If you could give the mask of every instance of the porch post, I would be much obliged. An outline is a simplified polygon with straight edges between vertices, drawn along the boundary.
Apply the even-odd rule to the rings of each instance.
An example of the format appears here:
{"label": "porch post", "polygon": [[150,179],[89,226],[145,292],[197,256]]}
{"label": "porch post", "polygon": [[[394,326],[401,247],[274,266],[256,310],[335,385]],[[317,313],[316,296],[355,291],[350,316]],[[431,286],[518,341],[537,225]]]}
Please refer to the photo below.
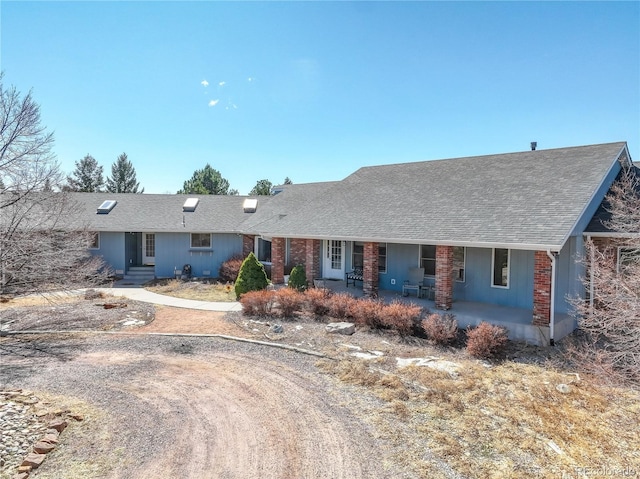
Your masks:
{"label": "porch post", "polygon": [[363,293],[365,297],[372,297],[374,298],[378,296],[378,276],[379,272],[378,268],[379,254],[379,247],[378,243],[370,242],[365,242],[363,250]]}
{"label": "porch post", "polygon": [[436,257],[435,296],[435,307],[442,310],[448,310],[452,308],[453,294],[453,246],[436,245]]}
{"label": "porch post", "polygon": [[271,267],[271,280],[273,284],[284,284],[285,245],[285,238],[276,238],[272,238],[271,257],[272,266]]}
{"label": "porch post", "polygon": [[551,261],[545,251],[535,251],[534,256],[534,270],[533,313],[532,324],[538,326],[549,326],[550,322],[551,290]]}
{"label": "porch post", "polygon": [[306,241],[306,259],[305,264],[306,278],[309,285],[313,284],[313,280],[319,277],[320,267],[320,240],[308,239]]}
{"label": "porch post", "polygon": [[255,240],[255,236],[251,235],[243,235],[242,238],[243,243],[242,246],[242,254],[245,258],[250,254],[248,253],[254,252]]}

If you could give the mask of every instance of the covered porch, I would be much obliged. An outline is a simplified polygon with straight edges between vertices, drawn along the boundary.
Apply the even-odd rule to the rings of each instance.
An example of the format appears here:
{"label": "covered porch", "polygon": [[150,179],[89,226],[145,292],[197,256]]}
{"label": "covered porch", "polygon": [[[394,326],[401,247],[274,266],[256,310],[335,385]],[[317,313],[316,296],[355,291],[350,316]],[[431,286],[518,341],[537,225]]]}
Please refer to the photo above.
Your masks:
{"label": "covered porch", "polygon": [[[471,301],[465,301],[455,300],[449,312],[454,314],[460,328],[475,326],[484,321],[499,326],[505,327],[509,332],[509,338],[513,340],[520,340],[540,346],[549,346],[550,327],[532,324],[532,310]],[[432,312],[441,313],[445,312],[436,307],[435,301],[430,299],[417,297],[415,295],[403,296],[399,291],[383,290],[378,290],[378,298],[386,303],[397,301],[416,304]],[[317,287],[324,287],[335,293],[345,293],[357,297],[368,297],[361,287],[347,286],[345,280],[322,279],[315,281]],[[555,337],[563,337],[575,329],[575,320],[571,315],[555,313]]]}

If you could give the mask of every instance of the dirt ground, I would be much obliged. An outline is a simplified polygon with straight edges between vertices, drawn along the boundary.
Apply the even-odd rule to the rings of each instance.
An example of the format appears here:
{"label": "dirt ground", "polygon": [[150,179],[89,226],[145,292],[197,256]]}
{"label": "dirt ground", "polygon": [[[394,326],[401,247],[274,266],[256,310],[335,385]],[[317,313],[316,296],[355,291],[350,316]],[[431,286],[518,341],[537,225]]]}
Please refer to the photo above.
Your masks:
{"label": "dirt ground", "polygon": [[[82,423],[73,423],[63,435],[64,441],[30,477],[50,479],[101,478],[355,478],[416,477],[390,459],[393,448],[376,439],[373,429],[355,410],[354,400],[329,377],[317,373],[315,357],[281,349],[209,337],[151,335],[143,333],[221,334],[290,344],[332,352],[339,350],[343,339],[327,339],[321,323],[284,324],[284,333],[270,333],[270,323],[248,320],[240,315],[157,307],[119,299],[120,306],[105,309],[103,305],[117,302],[97,298],[93,300],[63,301],[38,306],[0,307],[2,323],[14,330],[111,331],[119,334],[71,334],[15,335],[0,339],[2,357],[0,388],[26,388],[51,395],[61,408],[71,406],[86,415]],[[379,407],[374,399],[361,398],[357,409]]]}

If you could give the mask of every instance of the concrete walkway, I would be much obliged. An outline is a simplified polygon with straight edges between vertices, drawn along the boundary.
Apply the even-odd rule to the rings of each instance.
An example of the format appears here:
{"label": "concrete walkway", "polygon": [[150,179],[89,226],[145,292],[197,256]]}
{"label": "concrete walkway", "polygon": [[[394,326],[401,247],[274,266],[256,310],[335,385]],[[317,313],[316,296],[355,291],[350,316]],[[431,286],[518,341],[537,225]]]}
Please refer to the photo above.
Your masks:
{"label": "concrete walkway", "polygon": [[159,294],[151,292],[143,288],[141,284],[131,280],[122,280],[114,283],[111,288],[96,288],[96,290],[113,296],[124,297],[138,301],[180,308],[199,310],[227,312],[232,311],[241,311],[241,306],[239,302],[212,302],[184,299]]}

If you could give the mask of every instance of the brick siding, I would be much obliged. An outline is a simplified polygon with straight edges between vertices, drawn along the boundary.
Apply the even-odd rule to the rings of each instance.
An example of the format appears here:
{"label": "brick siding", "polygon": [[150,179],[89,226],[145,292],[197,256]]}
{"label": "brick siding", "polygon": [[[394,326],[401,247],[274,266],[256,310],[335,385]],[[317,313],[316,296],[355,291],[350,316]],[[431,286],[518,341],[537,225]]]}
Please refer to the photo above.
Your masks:
{"label": "brick siding", "polygon": [[548,326],[550,322],[551,290],[551,261],[545,251],[536,251],[534,255],[534,287],[533,310],[533,315],[532,324],[539,326]]}
{"label": "brick siding", "polygon": [[365,241],[363,251],[363,293],[365,297],[377,297],[378,295],[379,284],[378,277],[379,273],[378,269],[379,257],[379,250],[378,243],[366,242]]}
{"label": "brick siding", "polygon": [[319,240],[309,239],[305,240],[306,246],[305,264],[306,278],[310,285],[313,284],[313,280],[319,277],[320,271],[320,251],[321,245]]}
{"label": "brick siding", "polygon": [[436,265],[435,288],[435,307],[442,310],[447,310],[451,309],[453,300],[453,246],[436,245]]}
{"label": "brick siding", "polygon": [[243,257],[247,257],[250,253],[254,251],[255,240],[255,236],[249,235],[243,235],[242,240],[243,240],[242,249],[242,253]]}
{"label": "brick siding", "polygon": [[273,284],[284,284],[285,249],[285,238],[272,238],[271,257],[272,266],[271,267],[271,280]]}

